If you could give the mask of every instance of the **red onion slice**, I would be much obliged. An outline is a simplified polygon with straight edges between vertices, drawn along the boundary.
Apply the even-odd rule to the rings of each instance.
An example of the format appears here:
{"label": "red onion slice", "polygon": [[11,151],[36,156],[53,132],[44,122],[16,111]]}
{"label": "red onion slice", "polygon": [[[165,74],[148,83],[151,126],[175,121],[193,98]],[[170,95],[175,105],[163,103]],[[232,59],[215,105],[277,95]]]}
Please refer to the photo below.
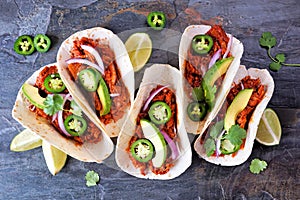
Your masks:
{"label": "red onion slice", "polygon": [[96,69],[101,73],[104,74],[104,69],[99,67],[98,65],[86,59],[74,58],[73,58],[66,60],[67,65],[68,64],[77,63],[88,65]]}
{"label": "red onion slice", "polygon": [[215,63],[221,56],[221,49],[219,49],[219,50],[215,52],[209,63],[208,69],[212,67]]}
{"label": "red onion slice", "polygon": [[[70,137],[71,136],[66,130],[64,125],[63,116],[63,110],[59,110],[61,111],[58,111],[57,118],[58,116],[58,123],[59,127],[61,130],[65,135]],[[67,94],[67,96],[66,94],[63,101],[63,105],[61,106],[65,106],[64,105],[67,100],[72,100],[71,94]]]}
{"label": "red onion slice", "polygon": [[58,115],[58,113],[55,113],[52,117],[52,121],[53,123],[56,119]]}
{"label": "red onion slice", "polygon": [[172,152],[172,159],[174,160],[179,156],[179,152],[177,147],[175,143],[169,136],[165,131],[161,130],[160,131],[164,137],[164,138],[167,142],[170,147],[170,148]]}
{"label": "red onion slice", "polygon": [[228,42],[226,51],[224,55],[223,54],[223,58],[226,58],[228,54],[230,51],[232,44],[233,40],[233,36],[231,35],[229,35],[229,42]]}
{"label": "red onion slice", "polygon": [[154,97],[161,91],[165,88],[169,87],[168,86],[164,86],[158,89],[153,92],[152,93],[148,98],[145,103],[143,109],[143,111],[147,111],[146,110],[149,105],[149,104]]}
{"label": "red onion slice", "polygon": [[96,49],[90,46],[86,45],[81,45],[81,48],[87,51],[91,54],[93,55],[97,62],[99,67],[104,71],[104,67],[103,60],[102,60],[100,55]]}
{"label": "red onion slice", "polygon": [[58,124],[60,129],[63,133],[64,134],[69,137],[71,136],[66,130],[64,125],[63,118],[63,111],[61,110],[59,111],[58,112]]}

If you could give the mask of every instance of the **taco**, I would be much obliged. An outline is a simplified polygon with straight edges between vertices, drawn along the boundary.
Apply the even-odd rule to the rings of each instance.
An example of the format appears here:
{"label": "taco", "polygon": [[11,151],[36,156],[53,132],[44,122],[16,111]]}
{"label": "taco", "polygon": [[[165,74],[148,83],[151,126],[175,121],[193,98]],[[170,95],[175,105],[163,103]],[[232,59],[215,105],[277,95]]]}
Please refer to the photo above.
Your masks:
{"label": "taco", "polygon": [[109,30],[102,28],[93,28],[78,32],[72,35],[64,41],[59,49],[57,56],[58,68],[60,74],[67,87],[78,103],[86,112],[93,119],[102,126],[106,133],[111,137],[117,136],[126,118],[134,96],[134,73],[131,63],[124,45],[120,39]]}
{"label": "taco", "polygon": [[212,122],[206,130],[203,130],[195,142],[194,147],[197,153],[203,158],[209,162],[226,166],[232,166],[241,164],[247,160],[251,153],[259,122],[264,111],[273,93],[274,87],[274,82],[271,76],[267,70],[263,70],[252,68],[247,70],[244,66],[240,66],[231,88],[222,107]]}
{"label": "taco", "polygon": [[200,25],[191,25],[185,29],[180,42],[179,51],[179,65],[183,80],[184,96],[184,100],[183,104],[185,112],[185,116],[184,119],[187,132],[195,134],[199,134],[203,128],[205,129],[212,119],[214,114],[222,103],[225,97],[226,93],[221,93],[221,91],[229,91],[233,78],[237,71],[239,66],[241,57],[243,53],[243,47],[242,43],[231,35],[226,33],[221,26],[217,25],[212,26]]}
{"label": "taco", "polygon": [[86,162],[96,162],[100,163],[111,154],[114,148],[113,144],[111,140],[92,119],[87,116],[78,105],[74,97],[69,92],[64,83],[61,79],[57,69],[57,64],[53,63],[45,66],[36,71],[22,86],[18,94],[12,113],[14,118],[25,127],[36,133],[43,139],[47,141],[57,148],[60,149],[69,155],[79,160]]}
{"label": "taco", "polygon": [[146,70],[136,98],[134,104],[118,138],[116,150],[116,162],[121,169],[129,174],[140,178],[157,179],[171,179],[177,177],[182,173],[190,166],[192,153],[188,137],[183,124],[182,101],[182,93],[180,81],[180,72],[170,65],[156,64]]}

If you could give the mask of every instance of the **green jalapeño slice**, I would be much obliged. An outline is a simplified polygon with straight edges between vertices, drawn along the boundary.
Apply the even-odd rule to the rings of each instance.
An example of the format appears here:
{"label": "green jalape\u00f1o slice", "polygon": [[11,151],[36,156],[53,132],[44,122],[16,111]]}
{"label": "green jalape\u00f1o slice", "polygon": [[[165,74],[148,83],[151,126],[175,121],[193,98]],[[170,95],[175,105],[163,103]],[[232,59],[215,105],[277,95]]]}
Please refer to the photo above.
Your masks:
{"label": "green jalape\u00f1o slice", "polygon": [[153,11],[155,12],[151,12],[147,17],[147,21],[150,27],[151,27],[155,30],[162,30],[165,26],[166,22],[166,18],[164,13],[163,12]]}
{"label": "green jalape\u00f1o slice", "polygon": [[192,121],[199,121],[203,120],[206,115],[207,112],[206,105],[205,103],[200,103],[195,101],[195,102],[190,103],[187,108],[187,112],[189,117]]}
{"label": "green jalape\u00f1o slice", "polygon": [[30,36],[26,35],[21,35],[23,36],[18,37],[14,44],[14,51],[19,54],[22,55],[30,55],[34,52],[35,48],[34,49],[34,44]]}
{"label": "green jalape\u00f1o slice", "polygon": [[46,90],[52,93],[59,93],[65,90],[66,87],[61,78],[59,74],[57,73],[53,74],[51,74],[46,77],[44,81],[44,86]]}
{"label": "green jalape\u00f1o slice", "polygon": [[51,41],[49,37],[43,34],[37,34],[34,38],[34,45],[38,52],[44,53],[48,51],[51,45]]}
{"label": "green jalape\u00f1o slice", "polygon": [[193,37],[192,42],[192,47],[195,53],[200,54],[208,54],[212,47],[214,42],[213,41],[212,37],[211,37],[208,35],[197,35]]}
{"label": "green jalape\u00f1o slice", "polygon": [[170,120],[171,116],[171,110],[169,106],[164,102],[160,101],[155,101],[151,106],[148,112],[150,118],[152,122],[158,125],[163,124],[164,124]]}
{"label": "green jalape\u00f1o slice", "polygon": [[87,128],[87,123],[85,119],[79,116],[75,115],[70,115],[65,119],[64,124],[65,128],[68,133],[73,136],[79,136],[83,134]]}
{"label": "green jalape\u00f1o slice", "polygon": [[132,155],[134,158],[135,159],[140,162],[147,162],[152,159],[154,152],[154,148],[152,144],[149,140],[145,139],[138,139],[138,140],[134,142],[131,146],[130,150]]}
{"label": "green jalape\u00f1o slice", "polygon": [[101,75],[96,69],[92,68],[88,68],[81,71],[80,72],[78,78],[79,76],[79,81],[84,88],[86,90],[92,92],[96,91],[98,87],[100,78],[101,78]]}

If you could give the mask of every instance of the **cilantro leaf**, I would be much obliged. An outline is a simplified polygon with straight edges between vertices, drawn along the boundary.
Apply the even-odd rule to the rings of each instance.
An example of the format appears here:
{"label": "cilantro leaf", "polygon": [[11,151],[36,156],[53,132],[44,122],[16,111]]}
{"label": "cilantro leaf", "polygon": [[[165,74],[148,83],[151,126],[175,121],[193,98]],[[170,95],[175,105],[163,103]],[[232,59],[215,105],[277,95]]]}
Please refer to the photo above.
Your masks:
{"label": "cilantro leaf", "polygon": [[204,146],[206,153],[207,156],[210,157],[215,152],[216,148],[215,142],[212,138],[208,138],[205,142]]}
{"label": "cilantro leaf", "polygon": [[71,110],[70,110],[73,114],[78,116],[82,116],[82,111],[80,107],[78,105],[74,100],[72,100],[70,106],[71,106]]}
{"label": "cilantro leaf", "polygon": [[243,139],[246,138],[246,130],[242,128],[238,125],[234,125],[229,129],[228,134],[227,133],[224,137],[224,139],[226,139],[230,141],[232,145],[239,146],[243,143]]}
{"label": "cilantro leaf", "polygon": [[53,115],[60,110],[64,109],[63,108],[63,97],[57,94],[53,94],[55,95],[48,95],[46,99],[43,103],[45,106],[45,108],[43,109],[46,114],[51,116]]}
{"label": "cilantro leaf", "polygon": [[217,139],[217,136],[221,133],[224,126],[224,121],[222,120],[214,124],[210,130],[210,135],[213,139]]}
{"label": "cilantro leaf", "polygon": [[204,81],[203,80],[202,85],[203,89],[206,103],[208,104],[208,109],[210,112],[213,107],[214,106],[215,94],[217,90],[216,86],[211,86]]}
{"label": "cilantro leaf", "polygon": [[275,46],[276,44],[276,38],[269,32],[264,32],[259,40],[260,45],[263,47],[271,48]]}
{"label": "cilantro leaf", "polygon": [[271,48],[275,46],[276,44],[276,38],[269,32],[263,32],[260,39],[259,40],[260,46],[266,48],[267,50],[268,57],[272,60],[272,62],[269,66],[269,68],[273,71],[277,72],[281,67],[281,65],[285,66],[289,66],[300,67],[300,64],[285,63],[286,58],[285,55],[286,54],[280,53],[275,56],[275,59],[271,54]]}
{"label": "cilantro leaf", "polygon": [[275,72],[279,70],[281,67],[281,63],[277,62],[271,62],[269,66],[271,70]]}
{"label": "cilantro leaf", "polygon": [[97,173],[94,171],[88,171],[85,176],[86,182],[86,184],[88,187],[97,185],[97,183],[98,183],[100,179],[98,173]]}
{"label": "cilantro leaf", "polygon": [[204,100],[204,92],[201,86],[193,88],[192,95],[194,100],[200,101]]}
{"label": "cilantro leaf", "polygon": [[277,62],[283,63],[281,62],[285,62],[286,58],[285,59],[285,54],[281,53],[278,54],[274,57],[279,61]]}
{"label": "cilantro leaf", "polygon": [[266,169],[267,166],[267,162],[263,160],[260,160],[256,158],[251,161],[250,170],[251,173],[258,174],[265,169]]}

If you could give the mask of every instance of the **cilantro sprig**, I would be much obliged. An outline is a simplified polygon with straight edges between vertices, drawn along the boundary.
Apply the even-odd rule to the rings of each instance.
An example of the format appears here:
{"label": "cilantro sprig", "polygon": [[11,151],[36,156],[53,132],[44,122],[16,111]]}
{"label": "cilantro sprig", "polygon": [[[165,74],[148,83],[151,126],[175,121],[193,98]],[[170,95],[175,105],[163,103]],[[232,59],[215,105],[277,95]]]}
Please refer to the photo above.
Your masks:
{"label": "cilantro sprig", "polygon": [[96,174],[96,172],[92,170],[93,171],[88,171],[85,176],[86,184],[88,187],[89,187],[97,185],[98,181],[99,183],[100,178],[98,174],[97,172]]}
{"label": "cilantro sprig", "polygon": [[70,105],[71,109],[69,110],[65,110],[63,109],[63,105],[64,101],[62,96],[58,94],[53,94],[55,95],[48,95],[43,103],[45,106],[43,110],[47,115],[52,116],[56,113],[61,110],[72,112],[73,114],[78,116],[82,116],[82,110],[74,100],[71,100]]}
{"label": "cilantro sprig", "polygon": [[[221,152],[225,154],[230,154],[240,149],[241,144],[242,145],[243,141],[246,137],[246,130],[242,128],[238,125],[233,125],[226,134],[223,135],[224,131],[223,132],[224,122],[225,121],[221,120],[213,125],[209,133],[209,138],[205,141],[204,146],[206,154],[209,157],[215,153],[217,146],[217,142],[221,142]],[[233,148],[234,149],[229,149],[229,148]],[[229,146],[227,145],[230,144]]]}
{"label": "cilantro sprig", "polygon": [[224,139],[228,139],[231,143],[232,145],[239,146],[243,143],[243,139],[247,138],[246,137],[246,130],[242,128],[238,125],[234,125],[229,129],[228,134],[227,134],[222,138]]}
{"label": "cilantro sprig", "polygon": [[43,109],[46,114],[52,116],[57,112],[63,109],[63,98],[62,96],[58,94],[53,94],[55,95],[48,95],[43,103],[45,106],[45,108]]}
{"label": "cilantro sprig", "polygon": [[263,160],[261,160],[257,158],[256,158],[252,160],[249,168],[250,172],[254,174],[258,174],[265,169],[266,169],[267,165],[267,162]]}
{"label": "cilantro sprig", "polygon": [[281,67],[282,65],[287,66],[292,66],[299,67],[300,65],[300,64],[293,64],[285,63],[286,57],[284,53],[277,53],[274,58],[271,54],[271,48],[275,47],[275,46],[277,42],[276,38],[273,36],[271,32],[263,32],[261,37],[259,40],[259,42],[262,47],[267,49],[267,52],[268,56],[272,61],[269,66],[269,68],[273,71],[278,71]]}

